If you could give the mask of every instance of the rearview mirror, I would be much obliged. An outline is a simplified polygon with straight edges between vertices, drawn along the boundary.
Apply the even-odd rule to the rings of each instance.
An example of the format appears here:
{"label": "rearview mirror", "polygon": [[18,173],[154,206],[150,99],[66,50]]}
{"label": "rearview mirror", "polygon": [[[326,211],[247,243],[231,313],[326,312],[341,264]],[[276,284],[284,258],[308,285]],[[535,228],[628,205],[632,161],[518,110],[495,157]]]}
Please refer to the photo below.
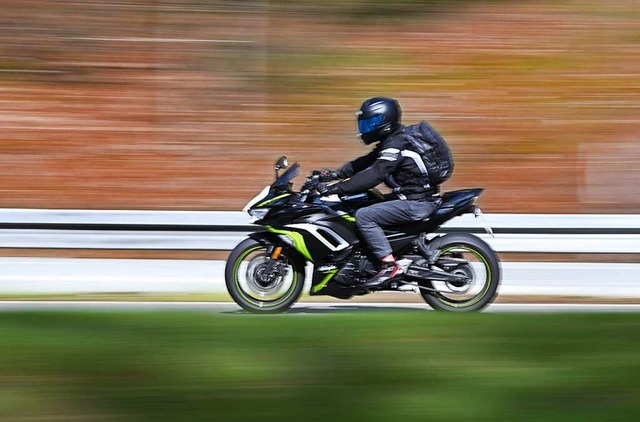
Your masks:
{"label": "rearview mirror", "polygon": [[288,166],[287,156],[281,156],[276,162],[274,166],[274,169],[277,171],[283,168],[287,168]]}
{"label": "rearview mirror", "polygon": [[287,168],[288,164],[287,157],[285,156],[281,156],[276,162],[274,166],[276,180],[279,176],[278,173],[280,169],[285,168]]}

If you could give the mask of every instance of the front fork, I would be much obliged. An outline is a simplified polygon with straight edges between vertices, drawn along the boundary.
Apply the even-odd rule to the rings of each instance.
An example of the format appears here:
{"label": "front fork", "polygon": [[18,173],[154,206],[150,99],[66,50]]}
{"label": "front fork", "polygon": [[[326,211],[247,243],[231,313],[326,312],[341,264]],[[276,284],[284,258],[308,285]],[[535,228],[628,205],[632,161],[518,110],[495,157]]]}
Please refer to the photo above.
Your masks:
{"label": "front fork", "polygon": [[273,269],[278,261],[278,259],[282,251],[282,246],[271,246],[267,249],[267,253],[269,256],[269,258],[266,269],[267,273],[269,273],[274,270]]}
{"label": "front fork", "polygon": [[275,271],[282,276],[286,276],[288,269],[288,265],[280,265],[283,263],[279,259],[282,252],[283,248],[282,246],[276,246],[272,245],[267,248],[267,254],[270,258],[267,258],[267,264],[264,271],[265,275],[270,275]]}

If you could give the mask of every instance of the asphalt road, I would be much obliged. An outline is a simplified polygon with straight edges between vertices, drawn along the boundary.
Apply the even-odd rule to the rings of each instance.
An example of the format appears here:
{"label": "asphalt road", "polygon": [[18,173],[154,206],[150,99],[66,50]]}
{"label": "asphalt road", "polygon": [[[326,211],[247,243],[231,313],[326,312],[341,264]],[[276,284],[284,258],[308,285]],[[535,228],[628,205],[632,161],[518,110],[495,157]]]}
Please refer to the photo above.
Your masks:
{"label": "asphalt road", "polygon": [[[203,260],[71,258],[11,257],[0,257],[0,286],[5,294],[41,294],[124,293],[134,292],[158,294],[185,293],[227,293],[224,278],[225,260]],[[501,264],[503,272],[499,295],[508,296],[531,295],[540,296],[573,296],[615,298],[640,298],[640,263],[533,262],[506,262]]]}
{"label": "asphalt road", "polygon": [[[31,311],[123,311],[194,311],[230,314],[247,314],[234,303],[228,302],[107,302],[85,301],[0,301],[0,312]],[[286,314],[327,314],[347,312],[432,311],[427,305],[411,303],[298,303]],[[517,313],[528,312],[532,313],[569,312],[640,312],[640,304],[493,304],[484,312],[503,313]]]}

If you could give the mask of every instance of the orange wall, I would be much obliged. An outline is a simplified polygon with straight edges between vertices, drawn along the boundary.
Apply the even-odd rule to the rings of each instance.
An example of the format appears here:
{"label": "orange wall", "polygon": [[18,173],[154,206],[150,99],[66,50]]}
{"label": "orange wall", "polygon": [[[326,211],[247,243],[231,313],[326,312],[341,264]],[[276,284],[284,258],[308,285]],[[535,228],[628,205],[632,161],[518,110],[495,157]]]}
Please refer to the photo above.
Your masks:
{"label": "orange wall", "polygon": [[337,165],[368,150],[355,139],[355,111],[364,98],[380,94],[399,98],[407,124],[428,118],[450,142],[456,158],[456,173],[445,189],[479,186],[488,188],[480,203],[489,212],[639,212],[640,58],[639,3],[635,1],[489,2],[452,2],[439,8],[424,8],[420,2],[398,2],[377,14],[332,3],[334,9],[303,0],[285,2],[177,0],[140,2],[2,0],[0,43],[0,207],[128,209],[240,209],[272,176],[271,164],[281,153],[302,164],[304,171]]}

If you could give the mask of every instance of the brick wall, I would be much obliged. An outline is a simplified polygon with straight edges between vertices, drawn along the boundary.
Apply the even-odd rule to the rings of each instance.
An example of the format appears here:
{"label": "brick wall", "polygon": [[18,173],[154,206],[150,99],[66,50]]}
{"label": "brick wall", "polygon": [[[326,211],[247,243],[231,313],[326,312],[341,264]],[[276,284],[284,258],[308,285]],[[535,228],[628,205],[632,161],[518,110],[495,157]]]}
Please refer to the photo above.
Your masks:
{"label": "brick wall", "polygon": [[[81,1],[1,0],[0,39],[0,207],[128,209],[240,209],[272,176],[271,163],[282,153],[303,164],[303,171],[335,166],[368,150],[355,138],[354,112],[365,97],[381,94],[400,98],[408,124],[427,118],[450,140],[457,161],[456,174],[444,189],[480,186],[488,188],[480,203],[490,212],[639,212],[639,195],[602,195],[603,184],[616,186],[615,192],[637,191],[638,167],[622,158],[638,151],[640,87],[640,52],[635,15],[640,12],[640,4],[633,1],[544,2],[530,5],[519,2],[456,2],[440,9],[422,9],[420,2],[398,2],[404,13],[363,14],[358,8],[308,6],[308,2],[170,0],[158,1]],[[597,158],[615,141],[615,148],[600,165]]]}

